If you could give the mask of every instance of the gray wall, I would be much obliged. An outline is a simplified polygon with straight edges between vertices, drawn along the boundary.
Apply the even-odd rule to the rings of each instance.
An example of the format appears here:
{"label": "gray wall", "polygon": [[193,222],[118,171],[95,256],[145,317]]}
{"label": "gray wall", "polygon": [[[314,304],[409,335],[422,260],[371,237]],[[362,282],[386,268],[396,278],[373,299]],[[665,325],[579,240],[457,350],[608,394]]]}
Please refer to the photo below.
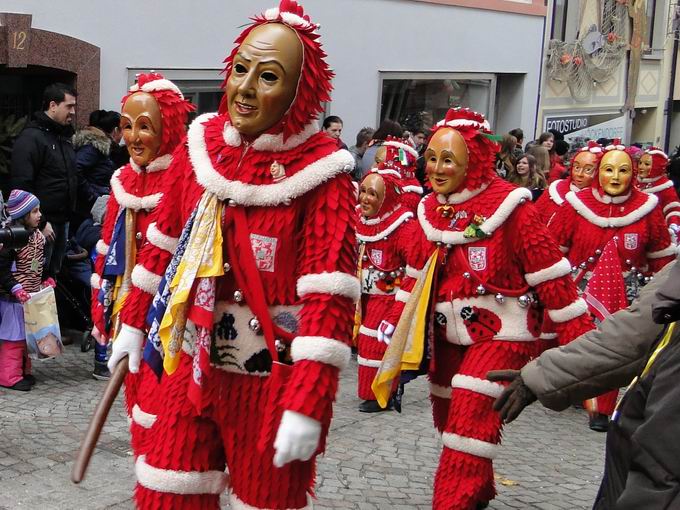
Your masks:
{"label": "gray wall", "polygon": [[[379,71],[422,71],[516,73],[523,76],[520,81],[499,81],[499,114],[509,114],[497,119],[499,130],[520,126],[530,133],[534,127],[540,68],[544,18],[402,0],[304,0],[303,4],[315,22],[320,23],[323,41],[336,75],[331,113],[339,115],[345,120],[344,140],[350,144],[359,128],[376,123],[379,98]],[[101,47],[101,107],[116,110],[128,82],[128,68],[164,69],[173,68],[215,69],[220,67],[240,29],[254,12],[274,5],[277,0],[209,0],[189,2],[185,0],[116,0],[3,0],[0,11],[33,13],[33,27],[66,34],[86,41]]]}

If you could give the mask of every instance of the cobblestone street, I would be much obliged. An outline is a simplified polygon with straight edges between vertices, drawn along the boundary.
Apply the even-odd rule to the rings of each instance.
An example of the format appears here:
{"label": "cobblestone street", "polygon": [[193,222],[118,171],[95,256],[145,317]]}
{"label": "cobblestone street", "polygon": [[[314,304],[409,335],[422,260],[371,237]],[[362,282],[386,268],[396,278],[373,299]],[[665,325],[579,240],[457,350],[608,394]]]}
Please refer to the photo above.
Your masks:
{"label": "cobblestone street", "polygon": [[[38,383],[33,391],[24,393],[0,389],[0,509],[127,509],[133,507],[131,499],[134,482],[126,419],[120,398],[115,404],[92,461],[86,480],[78,487],[69,481],[72,460],[104,384],[91,378],[93,352],[83,353],[76,346],[69,346],[63,358],[33,364]],[[441,447],[440,440],[432,427],[425,380],[419,380],[407,386],[403,415],[394,412],[366,415],[356,411],[355,364],[344,374],[327,452],[319,463],[316,508],[371,509],[392,509],[430,508],[433,475]],[[601,478],[605,435],[588,430],[583,410],[571,409],[559,415],[534,405],[505,430],[504,448],[495,465],[499,495],[489,508],[497,510],[508,509],[576,510],[590,508]]]}

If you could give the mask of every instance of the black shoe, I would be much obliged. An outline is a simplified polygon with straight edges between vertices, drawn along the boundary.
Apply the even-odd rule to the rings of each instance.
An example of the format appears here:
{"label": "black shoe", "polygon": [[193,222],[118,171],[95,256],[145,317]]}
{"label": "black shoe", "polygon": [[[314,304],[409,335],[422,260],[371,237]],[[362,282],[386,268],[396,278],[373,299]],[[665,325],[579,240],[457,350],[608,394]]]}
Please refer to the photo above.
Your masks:
{"label": "black shoe", "polygon": [[358,408],[360,412],[369,413],[373,413],[385,411],[388,411],[392,409],[392,404],[391,399],[388,403],[388,406],[385,408],[381,408],[378,402],[374,400],[366,400],[360,404]]}
{"label": "black shoe", "polygon": [[35,376],[31,374],[29,374],[24,376],[24,380],[28,381],[31,386],[33,386],[35,385],[37,381]]}
{"label": "black shoe", "polygon": [[489,506],[489,502],[487,501],[481,501],[476,503],[476,510],[482,510],[488,507]]}
{"label": "black shoe", "polygon": [[31,386],[30,382],[23,378],[13,385],[11,386],[1,386],[8,389],[10,389],[20,391],[29,391],[31,390]]}
{"label": "black shoe", "polygon": [[603,432],[608,432],[609,417],[607,415],[600,413],[596,415],[591,417],[589,423],[589,428],[594,431]]}
{"label": "black shoe", "polygon": [[106,362],[101,362],[95,361],[94,371],[93,371],[92,375],[94,379],[102,381],[108,381],[111,376],[110,370],[109,372]]}

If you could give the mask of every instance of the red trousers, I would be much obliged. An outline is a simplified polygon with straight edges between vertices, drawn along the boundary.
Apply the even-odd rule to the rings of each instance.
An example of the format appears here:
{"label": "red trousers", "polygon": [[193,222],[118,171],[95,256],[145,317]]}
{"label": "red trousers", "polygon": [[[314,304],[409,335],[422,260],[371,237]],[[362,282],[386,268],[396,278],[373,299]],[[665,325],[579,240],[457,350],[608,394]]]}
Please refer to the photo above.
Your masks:
{"label": "red trousers", "polygon": [[20,381],[24,376],[31,373],[31,363],[27,351],[27,346],[25,341],[4,341],[0,340],[0,385],[9,387]]}
{"label": "red trousers", "polygon": [[219,496],[228,484],[232,508],[296,509],[307,507],[315,476],[314,459],[306,462],[295,461],[279,469],[273,466],[274,449],[270,444],[262,453],[257,447],[265,404],[265,377],[232,373],[215,368],[208,374],[204,374],[203,388],[206,404],[200,414],[186,396],[192,375],[192,359],[183,352],[180,365],[176,372],[169,376],[164,373],[160,389],[160,406],[162,410],[152,428],[147,453],[137,458],[136,469],[137,476],[136,499],[138,508],[145,510],[219,509]]}
{"label": "red trousers", "polygon": [[377,340],[377,330],[381,322],[390,310],[394,302],[393,296],[370,296],[363,296],[366,301],[362,317],[362,325],[359,333],[358,342],[358,397],[363,400],[377,400],[371,388],[372,383],[385,352],[387,345]]}
{"label": "red trousers", "polygon": [[584,401],[584,407],[591,416],[599,413],[611,417],[615,409],[617,400],[618,399],[619,389],[610,391],[592,399]]}
{"label": "red trousers", "polygon": [[499,416],[492,408],[493,401],[501,392],[504,386],[486,380],[486,372],[497,369],[520,369],[535,354],[537,347],[535,341],[526,342],[490,340],[467,346],[454,345],[444,340],[441,334],[437,334],[434,347],[434,368],[429,375],[435,427],[442,433],[443,448],[435,479],[433,505],[434,510],[474,510],[478,502],[489,501],[496,496],[492,460],[498,453],[500,446],[502,423]]}

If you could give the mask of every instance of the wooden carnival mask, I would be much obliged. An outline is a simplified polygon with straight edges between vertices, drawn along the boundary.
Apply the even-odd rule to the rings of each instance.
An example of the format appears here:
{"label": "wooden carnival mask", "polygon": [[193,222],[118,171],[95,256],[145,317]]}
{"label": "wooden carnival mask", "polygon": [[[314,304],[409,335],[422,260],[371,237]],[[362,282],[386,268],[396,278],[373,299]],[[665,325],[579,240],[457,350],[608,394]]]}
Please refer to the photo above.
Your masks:
{"label": "wooden carnival mask", "polygon": [[631,158],[626,152],[619,150],[613,150],[606,153],[602,158],[599,168],[599,181],[600,185],[606,194],[612,196],[618,196],[623,195],[628,192],[631,186],[633,177],[633,164]]}
{"label": "wooden carnival mask", "polygon": [[155,98],[147,92],[136,92],[126,99],[122,109],[120,124],[122,135],[131,158],[134,163],[141,167],[146,166],[157,157],[162,143],[162,117],[160,108]]}
{"label": "wooden carnival mask", "polygon": [[571,172],[571,179],[575,186],[580,189],[584,189],[591,186],[597,166],[597,155],[587,150],[576,155],[573,161]]}
{"label": "wooden carnival mask", "polygon": [[638,179],[646,179],[649,175],[652,169],[653,165],[653,159],[651,154],[643,154],[640,158],[638,165]]}
{"label": "wooden carnival mask", "polygon": [[448,195],[459,189],[464,181],[466,176],[469,158],[466,144],[461,134],[453,128],[440,128],[433,135],[424,154],[427,175],[434,191],[441,194]]}
{"label": "wooden carnival mask", "polygon": [[295,97],[302,67],[303,53],[302,44],[294,30],[280,23],[267,23],[253,29],[243,41],[234,58],[232,69],[226,84],[226,92],[228,100],[228,111],[232,125],[241,133],[247,136],[256,136],[262,134],[281,120],[290,107]]}
{"label": "wooden carnival mask", "polygon": [[367,218],[377,215],[384,201],[386,190],[384,180],[379,174],[371,173],[366,176],[361,183],[359,197],[359,203],[362,215]]}

